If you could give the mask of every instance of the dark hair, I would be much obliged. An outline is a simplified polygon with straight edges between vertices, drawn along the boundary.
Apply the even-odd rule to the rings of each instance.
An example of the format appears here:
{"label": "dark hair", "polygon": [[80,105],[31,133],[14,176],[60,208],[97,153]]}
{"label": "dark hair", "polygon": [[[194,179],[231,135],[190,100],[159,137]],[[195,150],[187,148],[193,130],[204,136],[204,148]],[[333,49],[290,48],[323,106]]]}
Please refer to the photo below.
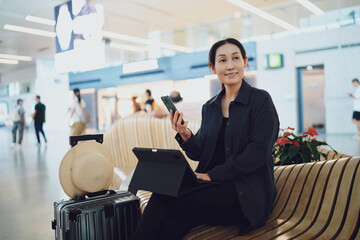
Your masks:
{"label": "dark hair", "polygon": [[358,79],[356,78],[351,81],[354,82],[360,83]]}
{"label": "dark hair", "polygon": [[146,92],[150,97],[151,95],[151,90],[147,89],[146,88]]}
{"label": "dark hair", "polygon": [[21,104],[19,103],[22,102],[24,101],[21,99],[17,99],[17,105]]}
{"label": "dark hair", "polygon": [[81,98],[80,91],[78,88],[74,88],[76,89],[73,89],[73,93],[77,96],[79,104],[81,102]]}
{"label": "dark hair", "polygon": [[235,45],[239,48],[243,59],[247,58],[246,57],[246,53],[245,49],[241,43],[237,40],[233,38],[227,38],[223,40],[221,40],[219,41],[212,45],[212,46],[209,52],[209,64],[208,62],[209,67],[214,66],[215,66],[215,64],[216,52],[218,48],[226,44],[231,44]]}
{"label": "dark hair", "polygon": [[172,91],[170,94],[170,96],[171,100],[175,103],[182,101],[183,99],[181,96],[180,92],[176,91]]}
{"label": "dark hair", "polygon": [[39,95],[36,95],[36,99],[37,98],[40,100],[41,99]]}

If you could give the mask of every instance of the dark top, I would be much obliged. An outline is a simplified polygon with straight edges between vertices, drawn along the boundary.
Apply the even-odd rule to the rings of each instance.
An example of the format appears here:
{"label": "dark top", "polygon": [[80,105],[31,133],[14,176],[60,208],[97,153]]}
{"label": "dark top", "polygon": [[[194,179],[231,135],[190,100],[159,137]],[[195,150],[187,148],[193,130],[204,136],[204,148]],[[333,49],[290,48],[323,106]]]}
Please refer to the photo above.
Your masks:
{"label": "dark top", "polygon": [[[150,105],[152,108],[153,102],[154,104],[154,99],[148,99],[147,101],[146,99],[145,105]],[[145,107],[145,111],[146,113],[146,109]]]}
{"label": "dark top", "polygon": [[228,118],[223,117],[217,140],[215,151],[213,155],[213,157],[206,169],[205,172],[207,172],[211,170],[218,165],[222,164],[225,160],[225,144],[224,140],[225,134],[226,125],[228,120]]}
{"label": "dark top", "polygon": [[[251,229],[264,225],[271,212],[276,193],[273,171],[274,171],[272,152],[272,148],[278,136],[279,126],[278,116],[270,95],[266,91],[254,88],[244,81],[243,81],[238,94],[234,101],[230,103],[229,110],[229,117],[224,137],[225,153],[225,161],[207,172],[212,180],[217,181],[232,181],[237,191],[239,203],[245,215],[249,219]],[[200,128],[195,135],[192,134],[186,144],[178,133],[175,138],[183,149],[190,158],[199,162],[196,172],[206,172],[208,166],[215,153],[217,138],[220,129],[223,116],[221,106],[221,100],[225,93],[225,88],[219,94],[208,101],[203,105],[202,112],[202,120]]]}
{"label": "dark top", "polygon": [[35,107],[36,113],[34,119],[35,122],[45,122],[45,112],[46,108],[45,105],[40,102],[35,105]]}

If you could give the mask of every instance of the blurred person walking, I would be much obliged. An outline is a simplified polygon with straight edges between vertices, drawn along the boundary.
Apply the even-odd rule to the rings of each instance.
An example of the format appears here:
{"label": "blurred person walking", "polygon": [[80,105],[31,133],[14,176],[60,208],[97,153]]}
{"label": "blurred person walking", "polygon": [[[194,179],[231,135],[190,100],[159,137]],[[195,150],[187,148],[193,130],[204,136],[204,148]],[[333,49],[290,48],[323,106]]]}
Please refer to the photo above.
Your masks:
{"label": "blurred person walking", "polygon": [[43,129],[43,125],[45,121],[45,116],[46,106],[42,103],[40,101],[40,97],[38,94],[35,98],[36,103],[37,102],[35,106],[35,110],[33,114],[34,123],[36,136],[37,138],[37,143],[38,145],[41,144],[40,137],[39,133],[41,133],[44,139],[45,143],[47,142],[47,138],[46,137]]}
{"label": "blurred person walking", "polygon": [[355,78],[355,79],[352,80],[352,83],[355,88],[356,89],[354,94],[350,93],[347,95],[353,98],[353,111],[352,122],[356,125],[357,129],[357,135],[353,136],[354,140],[360,140],[360,87],[359,89],[360,84],[359,80]]}
{"label": "blurred person walking", "polygon": [[81,135],[85,134],[89,115],[86,109],[86,103],[81,97],[80,90],[76,87],[73,91],[73,100],[70,111],[70,117],[72,121],[70,132],[71,137],[72,136],[77,135]]}
{"label": "blurred person walking", "polygon": [[13,121],[12,136],[12,143],[11,148],[14,148],[16,145],[16,135],[17,129],[19,133],[18,140],[19,147],[21,150],[22,146],[22,143],[23,135],[25,124],[25,112],[22,105],[23,105],[23,101],[22,99],[18,99],[17,101],[17,105],[12,111],[10,115],[11,120]]}

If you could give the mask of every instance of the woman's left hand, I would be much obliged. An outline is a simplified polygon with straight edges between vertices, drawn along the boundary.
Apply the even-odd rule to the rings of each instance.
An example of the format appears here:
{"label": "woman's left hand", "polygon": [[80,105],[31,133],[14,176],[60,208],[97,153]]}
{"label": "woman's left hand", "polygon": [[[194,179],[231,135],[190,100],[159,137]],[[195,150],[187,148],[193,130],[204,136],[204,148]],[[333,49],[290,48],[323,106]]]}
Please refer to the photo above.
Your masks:
{"label": "woman's left hand", "polygon": [[211,180],[210,176],[206,173],[200,173],[194,172],[197,178],[197,179],[205,181],[211,181]]}

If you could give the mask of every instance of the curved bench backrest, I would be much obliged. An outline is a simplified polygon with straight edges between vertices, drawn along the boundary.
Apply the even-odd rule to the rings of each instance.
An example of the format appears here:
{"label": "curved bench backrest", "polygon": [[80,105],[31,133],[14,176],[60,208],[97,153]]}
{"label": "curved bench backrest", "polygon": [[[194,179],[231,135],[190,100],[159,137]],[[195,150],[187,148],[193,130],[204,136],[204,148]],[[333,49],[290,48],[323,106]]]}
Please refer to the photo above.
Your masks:
{"label": "curved bench backrest", "polygon": [[[123,167],[135,167],[138,161],[132,151],[134,147],[156,148],[173,149],[181,149],[175,139],[176,132],[171,127],[169,117],[159,119],[154,117],[150,114],[142,113],[137,113],[120,119],[104,134],[104,143],[109,149],[113,157],[115,166],[120,168]],[[185,119],[189,122],[188,126],[195,135],[201,124],[201,119],[191,118],[189,117]],[[185,154],[186,159],[188,160],[191,167],[195,169],[198,162],[190,161]]]}
{"label": "curved bench backrest", "polygon": [[271,229],[261,228],[250,235],[253,236],[262,236],[260,235],[275,236],[290,239],[315,239],[314,235],[319,239],[350,239],[349,237],[356,233],[360,210],[360,157],[355,157],[351,158],[346,158],[302,164],[277,167],[274,172],[276,187],[278,192],[274,204],[272,213],[268,220],[268,224],[277,228]]}

